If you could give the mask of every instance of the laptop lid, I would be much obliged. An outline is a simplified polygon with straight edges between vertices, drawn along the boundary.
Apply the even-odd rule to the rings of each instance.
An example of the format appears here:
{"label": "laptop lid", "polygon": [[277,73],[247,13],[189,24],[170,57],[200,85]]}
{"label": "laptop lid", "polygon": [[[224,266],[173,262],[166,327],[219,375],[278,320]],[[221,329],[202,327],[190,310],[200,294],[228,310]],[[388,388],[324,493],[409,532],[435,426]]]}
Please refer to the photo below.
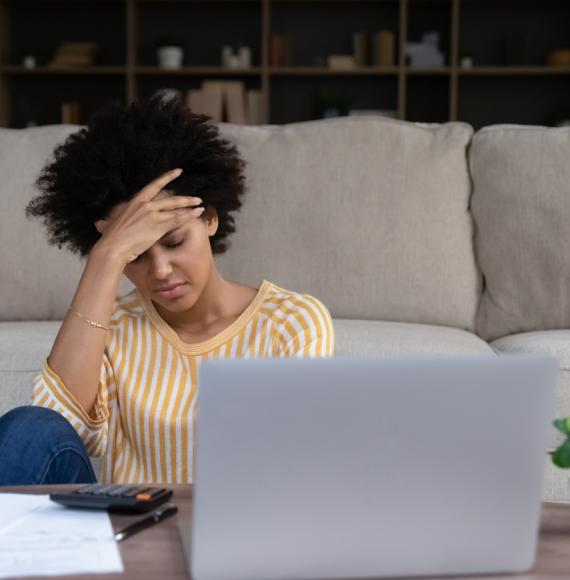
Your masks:
{"label": "laptop lid", "polygon": [[222,359],[202,361],[199,372],[197,443],[190,566],[193,580],[270,580],[516,572],[531,568],[535,557],[548,433],[554,414],[553,394],[558,364],[552,357],[528,355],[431,357],[296,359]]}

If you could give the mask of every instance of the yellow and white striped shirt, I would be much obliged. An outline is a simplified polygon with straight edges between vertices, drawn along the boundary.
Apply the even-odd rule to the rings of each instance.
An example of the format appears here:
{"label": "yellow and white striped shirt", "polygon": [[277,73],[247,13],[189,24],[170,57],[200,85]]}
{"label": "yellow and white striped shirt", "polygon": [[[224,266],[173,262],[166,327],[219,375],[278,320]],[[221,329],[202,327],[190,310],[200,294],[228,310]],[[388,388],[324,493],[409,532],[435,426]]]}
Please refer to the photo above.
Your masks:
{"label": "yellow and white striped shirt", "polygon": [[152,301],[135,289],[115,301],[102,364],[94,417],[89,415],[45,360],[42,373],[34,379],[32,404],[53,409],[65,416],[78,432],[91,456],[104,456],[101,477],[102,483],[192,483],[197,368],[202,358],[326,357],[334,356],[334,330],[330,313],[320,301],[310,295],[286,290],[264,279],[252,303],[231,325],[213,337],[201,343],[185,343],[158,313]]}

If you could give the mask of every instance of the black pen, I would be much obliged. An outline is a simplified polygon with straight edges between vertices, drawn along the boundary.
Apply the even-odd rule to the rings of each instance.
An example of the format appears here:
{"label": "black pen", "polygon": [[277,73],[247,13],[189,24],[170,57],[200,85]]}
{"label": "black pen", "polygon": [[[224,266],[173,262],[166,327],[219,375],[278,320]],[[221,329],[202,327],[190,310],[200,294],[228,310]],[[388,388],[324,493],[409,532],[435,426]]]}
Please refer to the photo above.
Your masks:
{"label": "black pen", "polygon": [[121,541],[144,529],[149,527],[173,515],[178,511],[176,506],[172,504],[167,504],[152,512],[149,516],[130,525],[116,533],[114,537],[117,542]]}

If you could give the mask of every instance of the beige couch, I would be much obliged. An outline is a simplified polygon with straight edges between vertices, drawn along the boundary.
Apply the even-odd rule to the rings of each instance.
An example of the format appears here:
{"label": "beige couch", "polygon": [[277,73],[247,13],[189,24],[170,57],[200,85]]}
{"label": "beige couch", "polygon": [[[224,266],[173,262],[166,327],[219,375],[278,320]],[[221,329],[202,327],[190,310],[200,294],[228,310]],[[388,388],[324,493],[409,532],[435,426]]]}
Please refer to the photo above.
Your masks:
{"label": "beige couch", "polygon": [[[556,415],[570,415],[570,258],[570,129],[503,125],[484,128],[475,134],[468,124],[425,125],[378,118],[357,117],[275,126],[250,127],[221,124],[223,134],[237,145],[248,163],[248,193],[229,252],[216,260],[223,275],[253,285],[266,278],[282,286],[316,295],[328,306],[335,320],[338,356],[487,353],[548,351],[561,360]],[[79,127],[59,125],[20,130],[0,129],[0,297],[0,413],[30,401],[32,378],[38,373],[72,297],[84,263],[76,257],[47,244],[47,234],[39,222],[25,219],[24,208],[33,194],[32,183],[54,147]],[[546,484],[545,499],[569,499],[568,472],[551,467],[545,455]],[[124,278],[121,292],[133,288]],[[560,439],[552,429],[552,447]]]}

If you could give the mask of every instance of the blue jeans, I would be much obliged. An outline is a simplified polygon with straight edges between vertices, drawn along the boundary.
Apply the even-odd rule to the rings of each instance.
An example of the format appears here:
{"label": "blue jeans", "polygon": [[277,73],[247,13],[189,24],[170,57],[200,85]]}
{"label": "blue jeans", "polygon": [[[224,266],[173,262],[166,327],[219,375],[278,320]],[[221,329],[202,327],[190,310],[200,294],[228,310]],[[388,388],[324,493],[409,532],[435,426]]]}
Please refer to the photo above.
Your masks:
{"label": "blue jeans", "polygon": [[73,426],[59,413],[50,409],[36,406],[21,406],[13,409],[0,417],[0,486],[18,485],[82,483],[95,483],[97,480],[84,445]]}

